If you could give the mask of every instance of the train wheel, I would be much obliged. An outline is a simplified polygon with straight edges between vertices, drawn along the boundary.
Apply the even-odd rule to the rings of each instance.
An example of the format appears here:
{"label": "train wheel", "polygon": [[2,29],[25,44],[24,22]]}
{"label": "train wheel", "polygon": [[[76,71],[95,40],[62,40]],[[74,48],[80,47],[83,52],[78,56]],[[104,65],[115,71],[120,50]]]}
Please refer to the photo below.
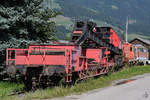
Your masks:
{"label": "train wheel", "polygon": [[24,81],[25,89],[28,91],[33,90],[31,91],[35,91],[39,86],[39,82],[38,82],[36,77],[30,77],[32,76],[28,77],[30,76],[26,77],[26,79]]}
{"label": "train wheel", "polygon": [[38,88],[39,88],[40,81],[39,80],[40,72],[42,72],[38,69],[40,68],[28,68],[27,71],[27,73],[25,77],[24,78],[24,84],[27,91],[33,90],[34,91]]}
{"label": "train wheel", "polygon": [[28,92],[29,91],[32,89],[32,82],[30,77],[26,76],[24,78],[24,82],[23,80],[25,87],[25,88]]}
{"label": "train wheel", "polygon": [[114,71],[114,69],[111,65],[108,69],[107,67],[107,73],[104,75],[108,76],[111,75]]}
{"label": "train wheel", "polygon": [[77,83],[79,79],[79,77],[78,72],[73,72],[72,77],[72,83],[73,85]]}

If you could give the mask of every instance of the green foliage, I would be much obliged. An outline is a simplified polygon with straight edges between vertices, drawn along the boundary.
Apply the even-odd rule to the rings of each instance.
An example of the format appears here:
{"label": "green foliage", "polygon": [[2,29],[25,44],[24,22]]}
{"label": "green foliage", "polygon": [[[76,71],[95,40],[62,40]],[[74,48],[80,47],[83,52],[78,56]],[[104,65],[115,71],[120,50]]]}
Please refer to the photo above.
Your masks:
{"label": "green foliage", "polygon": [[[1,57],[5,58],[5,49],[9,47],[10,48],[12,47],[19,48],[24,46],[21,46],[34,41],[45,42],[51,40],[55,40],[55,23],[51,21],[50,22],[50,18],[56,17],[59,13],[47,8],[42,8],[41,3],[42,5],[43,0],[2,0],[0,3],[0,31],[1,35],[0,40],[1,45],[0,46],[0,51]],[[0,60],[0,63],[2,63],[4,59],[2,60]]]}
{"label": "green foliage", "polygon": [[[19,84],[6,82],[0,82],[0,96],[1,100],[6,100],[6,96],[7,98],[9,94],[10,95],[12,93],[14,92],[12,91],[18,91],[23,89],[24,87],[24,85],[23,84]],[[13,98],[12,100],[14,100]]]}
{"label": "green foliage", "polygon": [[[66,39],[68,34],[71,34],[71,31],[67,30],[66,27],[62,26],[58,26],[55,28],[59,31],[56,33],[57,38],[59,38],[61,40],[69,40],[71,39]],[[60,30],[61,30],[61,31],[60,32]],[[60,36],[60,34],[61,34],[61,35]],[[70,37],[69,36],[69,38],[70,38]]]}
{"label": "green foliage", "polygon": [[[5,3],[1,4],[0,11],[0,18],[1,16],[0,25],[0,30],[3,35],[8,39],[9,38],[14,37],[18,39],[23,38],[23,39],[34,40],[40,39],[41,40],[49,39],[48,34],[52,34],[54,31],[54,22],[49,22],[49,19],[56,16],[58,14],[53,11],[49,9],[41,9],[41,6],[42,0],[21,0],[25,3],[21,4],[20,5],[20,0],[14,0],[9,2],[6,0],[5,1]],[[41,36],[42,34],[42,38]],[[8,5],[7,3],[8,2]],[[19,3],[16,3],[17,2]],[[47,33],[48,32],[50,33]]]}
{"label": "green foliage", "polygon": [[[150,36],[149,34],[150,32],[149,25],[150,27],[150,13],[149,15],[150,8],[149,10],[150,1],[146,0],[145,1],[133,0],[123,0],[125,1],[117,0],[109,0],[111,1],[105,0],[55,0],[59,5],[64,13],[64,16],[70,17],[70,18],[78,20],[94,19],[95,20],[106,22],[121,29],[121,30],[125,31],[125,29],[126,17],[129,16],[131,20],[136,20],[136,23],[130,24],[129,27],[129,33],[141,33],[147,36],[147,35]],[[144,5],[141,5],[142,4]]]}

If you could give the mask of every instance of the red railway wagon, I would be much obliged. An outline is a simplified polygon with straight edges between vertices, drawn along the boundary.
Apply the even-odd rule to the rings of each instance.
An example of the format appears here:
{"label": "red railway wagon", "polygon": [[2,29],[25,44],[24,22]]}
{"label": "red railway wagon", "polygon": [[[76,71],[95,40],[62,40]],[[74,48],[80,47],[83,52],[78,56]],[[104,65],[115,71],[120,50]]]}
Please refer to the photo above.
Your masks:
{"label": "red railway wagon", "polygon": [[134,45],[134,57],[135,61],[140,62],[138,63],[146,64],[146,62],[148,59],[149,58],[148,55],[149,54],[148,49],[143,46],[139,44],[135,44],[137,45]]}
{"label": "red railway wagon", "polygon": [[128,43],[123,43],[123,54],[124,58],[123,56],[124,59],[123,59],[125,63],[126,63],[130,62],[134,60],[134,46],[132,44]]}
{"label": "red railway wagon", "polygon": [[97,33],[97,36],[101,37],[102,39],[111,44],[115,47],[121,49],[122,49],[122,42],[118,36],[113,28],[109,27],[94,27],[93,31],[96,35]]}
{"label": "red railway wagon", "polygon": [[[7,72],[11,75],[15,75],[20,72],[23,76],[25,80],[25,84],[27,88],[31,88],[31,86],[36,86],[32,84],[35,80],[39,82],[35,82],[37,83],[41,83],[39,81],[43,81],[44,78],[41,77],[48,77],[50,78],[46,80],[51,80],[51,83],[55,77],[51,77],[55,75],[59,76],[58,81],[59,81],[65,77],[65,82],[68,83],[73,81],[76,79],[73,77],[79,77],[79,79],[83,79],[89,77],[91,77],[107,73],[109,68],[109,66],[113,66],[113,61],[108,61],[108,55],[111,53],[105,47],[101,47],[96,49],[83,49],[79,46],[73,45],[30,45],[28,49],[14,49],[8,48],[7,51],[7,56],[6,63],[8,67],[7,68]],[[56,78],[55,81],[57,80]]]}
{"label": "red railway wagon", "polygon": [[122,46],[121,42],[119,38],[115,32],[111,27],[96,27],[96,24],[92,22],[86,22],[80,21],[76,23],[74,30],[71,37],[70,43],[66,44],[59,43],[55,43],[58,45],[52,45],[48,44],[48,45],[45,44],[31,45],[26,49],[14,49],[8,48],[7,51],[6,63],[7,67],[7,73],[10,75],[14,76],[17,74],[21,75],[24,81],[26,88],[31,89],[38,86],[52,83],[57,84],[61,81],[65,81],[63,82],[68,83],[74,82],[73,83],[78,79],[83,79],[100,75],[108,73],[109,69],[115,66],[115,68],[122,66]]}
{"label": "red railway wagon", "polygon": [[16,74],[19,74],[21,78],[22,78],[27,89],[32,89],[38,87],[38,86],[47,84],[51,85],[52,83],[57,84],[62,81],[62,82],[69,83],[73,83],[78,79],[83,79],[100,75],[108,73],[109,69],[113,67],[117,69],[121,67],[123,62],[129,62],[133,61],[138,58],[147,58],[147,50],[137,46],[127,43],[123,43],[122,45],[122,42],[119,38],[114,30],[110,27],[98,27],[97,28],[96,23],[79,21],[78,23],[77,21],[69,43],[64,44],[64,43],[55,42],[55,45],[37,44],[31,45],[26,49],[18,49],[8,48],[7,51],[6,63],[7,67],[7,73],[11,76],[16,76]]}
{"label": "red railway wagon", "polygon": [[146,64],[146,60],[148,60],[148,49],[143,46],[138,44],[134,45],[130,43],[123,43],[123,59],[125,63],[138,64]]}

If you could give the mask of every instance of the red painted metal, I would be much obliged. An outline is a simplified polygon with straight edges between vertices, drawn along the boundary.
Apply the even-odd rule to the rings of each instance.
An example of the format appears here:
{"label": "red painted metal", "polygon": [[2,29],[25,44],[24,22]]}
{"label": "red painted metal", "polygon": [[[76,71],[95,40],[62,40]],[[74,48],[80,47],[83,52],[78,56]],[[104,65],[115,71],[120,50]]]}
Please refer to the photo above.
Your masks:
{"label": "red painted metal", "polygon": [[[53,42],[56,45],[39,45],[41,44],[35,45],[31,45],[26,49],[22,49],[8,48],[6,52],[7,52],[6,57],[6,64],[8,69],[10,70],[14,68],[15,67],[16,72],[20,70],[21,69],[23,69],[23,75],[26,75],[27,69],[34,68],[42,68],[40,75],[46,75],[53,76],[54,73],[60,73],[64,75],[67,83],[72,81],[74,77],[72,77],[74,73],[78,73],[77,74],[81,80],[86,78],[100,75],[105,74],[108,72],[110,67],[114,67],[120,63],[122,63],[122,56],[124,62],[128,62],[133,60],[139,58],[139,57],[148,58],[148,54],[146,49],[146,52],[140,51],[142,52],[138,52],[133,49],[137,48],[141,48],[128,43],[122,43],[122,42],[119,38],[114,30],[110,27],[96,27],[94,23],[88,23],[88,24],[80,22],[78,26],[73,33],[72,39],[70,43],[66,44],[65,43]],[[85,43],[86,47],[80,45],[81,42]],[[91,32],[91,34],[86,34],[86,32]],[[123,50],[123,54],[121,56],[121,54]],[[78,41],[78,39],[82,40]],[[115,52],[118,51],[118,53]],[[121,57],[121,59],[118,58]]]}
{"label": "red painted metal", "polygon": [[128,43],[123,43],[123,51],[124,61],[127,62],[128,62],[134,59],[134,46],[132,44]]}
{"label": "red painted metal", "polygon": [[77,30],[72,33],[77,34],[81,34],[79,35],[83,34],[83,31],[79,31]]}
{"label": "red painted metal", "polygon": [[[33,46],[29,47],[29,49],[7,49],[7,52],[9,52],[6,58],[7,58],[6,62],[7,62],[6,64],[8,65],[8,61],[13,60],[15,60],[15,65],[31,65],[29,66],[36,65],[66,65],[66,58],[71,56],[71,49],[75,48],[75,46],[66,46],[66,48],[63,47],[65,46],[45,46],[44,48],[41,46]],[[11,51],[15,51],[14,54],[15,52],[15,57],[14,59],[10,58],[11,56]],[[27,51],[27,54],[25,54],[25,51]],[[57,54],[58,53],[63,53],[61,54]],[[72,63],[70,62],[72,61],[68,62],[68,63]],[[47,54],[50,53],[52,54]],[[54,54],[55,52],[56,54]],[[44,49],[45,48],[47,49]]]}
{"label": "red painted metal", "polygon": [[[110,53],[109,51],[105,50],[104,54],[102,54],[102,49],[107,49],[103,47],[96,49],[88,49],[82,50],[80,46],[70,45],[31,45],[30,44],[29,49],[7,49],[7,61],[6,59],[7,65],[11,65],[10,61],[15,61],[14,64],[16,66],[20,65],[29,67],[33,66],[31,67],[43,66],[45,69],[45,66],[49,66],[64,65],[65,67],[66,78],[66,82],[70,82],[72,79],[72,77],[70,76],[72,73],[72,71],[76,72],[80,72],[80,74],[84,74],[81,72],[90,70],[94,70],[97,72],[93,75],[98,75],[106,73],[105,69],[104,67],[108,67],[108,57],[107,57]],[[14,51],[15,55],[14,59],[11,58],[11,51]],[[80,79],[87,77],[89,76],[85,76],[81,75]],[[99,71],[97,70],[100,69],[101,69],[101,66],[103,70]],[[88,61],[92,59],[92,61],[90,62]],[[74,70],[72,70],[73,68]],[[104,56],[106,57],[103,57]]]}
{"label": "red painted metal", "polygon": [[144,60],[147,60],[148,58],[148,52],[147,48],[146,48],[143,46],[139,45],[135,45],[128,43],[123,43],[123,54],[124,58],[123,56],[125,62],[131,62],[136,61],[140,61],[140,60],[144,62]]}
{"label": "red painted metal", "polygon": [[134,51],[135,55],[134,53],[134,59],[139,60],[148,60],[148,49],[141,45],[134,45]]}
{"label": "red painted metal", "polygon": [[113,45],[118,48],[120,47],[120,40],[118,36],[114,30],[112,29],[110,29],[110,31],[112,34],[110,38],[110,40]]}

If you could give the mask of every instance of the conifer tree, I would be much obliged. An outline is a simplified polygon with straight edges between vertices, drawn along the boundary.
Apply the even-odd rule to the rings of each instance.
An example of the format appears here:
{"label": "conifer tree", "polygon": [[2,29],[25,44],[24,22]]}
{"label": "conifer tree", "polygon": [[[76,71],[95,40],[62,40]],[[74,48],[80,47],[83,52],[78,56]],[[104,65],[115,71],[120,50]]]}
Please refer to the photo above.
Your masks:
{"label": "conifer tree", "polygon": [[30,42],[31,41],[40,41],[44,42],[55,39],[55,23],[51,21],[50,22],[50,18],[56,17],[58,13],[54,11],[47,8],[42,8],[42,4],[43,0],[1,0],[0,5],[0,60],[1,58],[0,63],[2,63],[5,59],[5,52],[6,48],[16,47],[22,47],[22,44],[26,44]]}

